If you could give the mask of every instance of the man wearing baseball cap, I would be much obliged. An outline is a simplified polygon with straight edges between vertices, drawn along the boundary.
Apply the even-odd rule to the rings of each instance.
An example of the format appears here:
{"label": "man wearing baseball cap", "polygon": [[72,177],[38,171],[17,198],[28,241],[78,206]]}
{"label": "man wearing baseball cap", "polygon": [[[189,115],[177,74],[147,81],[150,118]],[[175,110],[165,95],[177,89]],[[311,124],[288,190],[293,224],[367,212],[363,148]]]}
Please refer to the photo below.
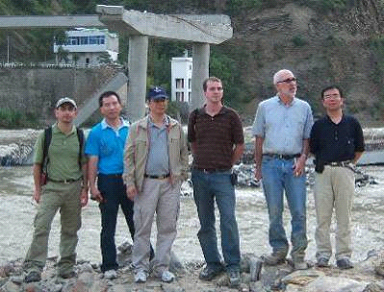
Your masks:
{"label": "man wearing baseball cap", "polygon": [[154,87],[149,90],[148,101],[150,112],[146,117],[134,123],[131,128],[125,149],[124,159],[125,165],[123,178],[127,186],[127,197],[134,201],[134,218],[135,232],[132,259],[135,271],[135,283],[141,283],[146,282],[150,268],[149,260],[150,254],[150,240],[151,228],[155,212],[158,230],[155,257],[151,263],[154,276],[165,282],[173,282],[175,275],[169,271],[170,255],[172,245],[176,236],[176,224],[179,212],[179,201],[181,182],[187,178],[188,164],[188,152],[184,133],[180,124],[165,113],[168,105],[168,96],[162,87]]}
{"label": "man wearing baseball cap", "polygon": [[[61,223],[60,252],[60,259],[57,265],[59,277],[70,278],[76,275],[73,269],[76,262],[76,248],[78,240],[77,232],[81,225],[81,207],[86,205],[88,201],[88,191],[86,158],[83,152],[83,133],[72,124],[77,114],[77,105],[73,99],[66,97],[58,100],[54,111],[57,121],[52,127],[47,129],[39,135],[34,149],[35,153],[33,170],[34,186],[34,193],[33,198],[38,204],[38,208],[34,223],[34,232],[32,242],[25,259],[24,268],[26,273],[25,282],[41,281],[41,274],[46,262],[48,250],[48,240],[52,221],[56,213],[60,209]],[[42,172],[44,168],[48,179],[46,183],[42,181]],[[43,151],[46,146],[48,151]]]}

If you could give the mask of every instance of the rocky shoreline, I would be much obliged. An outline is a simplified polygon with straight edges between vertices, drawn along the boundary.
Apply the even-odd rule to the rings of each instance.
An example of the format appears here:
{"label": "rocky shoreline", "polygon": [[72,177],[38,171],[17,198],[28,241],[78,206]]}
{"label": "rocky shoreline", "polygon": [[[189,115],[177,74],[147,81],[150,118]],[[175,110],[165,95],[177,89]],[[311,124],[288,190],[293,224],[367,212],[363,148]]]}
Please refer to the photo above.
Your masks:
{"label": "rocky shoreline", "polygon": [[175,281],[171,283],[164,283],[151,276],[145,284],[136,284],[131,266],[131,254],[132,246],[128,243],[124,243],[118,248],[119,252],[118,257],[120,266],[117,279],[110,280],[103,278],[99,265],[84,261],[78,262],[75,268],[76,276],[70,279],[63,279],[57,276],[55,266],[58,258],[49,258],[40,282],[24,283],[24,278],[21,259],[11,261],[0,267],[0,292],[26,291],[31,292],[115,292],[131,291],[156,292],[162,291],[169,292],[220,292],[229,291],[258,292],[277,291],[302,292],[384,292],[384,277],[377,275],[375,270],[379,263],[384,257],[384,250],[377,252],[372,250],[368,254],[367,259],[355,264],[355,268],[348,270],[341,270],[333,266],[322,268],[315,267],[312,262],[308,262],[309,270],[294,271],[289,260],[285,263],[278,266],[268,266],[263,263],[263,259],[251,254],[242,255],[241,274],[242,281],[239,287],[233,288],[228,286],[228,279],[225,273],[220,275],[210,282],[205,282],[198,279],[198,275],[203,266],[203,262],[189,262],[182,264],[173,254],[170,268],[177,276]]}

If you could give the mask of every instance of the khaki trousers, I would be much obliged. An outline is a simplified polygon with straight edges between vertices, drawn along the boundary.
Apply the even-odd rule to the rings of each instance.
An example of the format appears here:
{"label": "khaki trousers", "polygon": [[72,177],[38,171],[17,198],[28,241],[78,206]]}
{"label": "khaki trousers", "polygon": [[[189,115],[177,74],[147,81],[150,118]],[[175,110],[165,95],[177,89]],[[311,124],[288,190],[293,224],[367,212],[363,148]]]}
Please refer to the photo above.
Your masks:
{"label": "khaki trousers", "polygon": [[81,184],[81,180],[67,184],[53,182],[49,182],[43,188],[38,210],[34,220],[34,232],[32,242],[26,256],[24,265],[27,272],[34,270],[39,272],[44,268],[47,257],[48,249],[48,242],[51,224],[56,213],[60,210],[61,227],[60,248],[60,259],[58,265],[59,274],[64,274],[71,271],[76,261],[76,255],[75,251],[78,240],[77,232],[81,226],[81,204],[80,200]]}
{"label": "khaki trousers", "polygon": [[317,220],[317,226],[315,234],[317,248],[316,259],[323,257],[329,259],[332,254],[332,250],[330,238],[330,228],[333,210],[334,208],[337,222],[336,237],[336,252],[335,256],[337,260],[344,258],[350,258],[352,253],[351,242],[351,231],[350,224],[351,212],[355,188],[355,180],[354,173],[351,169],[344,167],[334,167],[326,165],[322,174],[315,173],[315,187],[314,191]]}
{"label": "khaki trousers", "polygon": [[133,250],[132,261],[135,267],[136,272],[141,271],[149,272],[150,242],[151,229],[155,212],[156,214],[157,236],[155,256],[152,263],[154,272],[159,275],[164,271],[168,269],[170,261],[170,252],[177,233],[177,220],[179,215],[180,203],[180,191],[181,181],[172,185],[168,179],[155,179],[145,178],[142,192],[135,197],[134,204],[134,220],[135,230]]}

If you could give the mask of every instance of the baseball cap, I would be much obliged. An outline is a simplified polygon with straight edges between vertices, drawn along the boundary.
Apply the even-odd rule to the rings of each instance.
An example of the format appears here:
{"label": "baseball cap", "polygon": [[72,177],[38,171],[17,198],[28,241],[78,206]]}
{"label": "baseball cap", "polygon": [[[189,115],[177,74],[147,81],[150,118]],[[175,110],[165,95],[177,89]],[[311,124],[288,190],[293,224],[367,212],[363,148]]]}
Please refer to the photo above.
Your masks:
{"label": "baseball cap", "polygon": [[157,87],[150,88],[147,99],[149,100],[147,101],[154,100],[165,100],[169,98],[164,89],[160,87],[156,86]]}
{"label": "baseball cap", "polygon": [[56,104],[56,109],[65,103],[69,103],[73,105],[76,110],[77,108],[76,102],[73,99],[66,97],[63,98],[59,99]]}

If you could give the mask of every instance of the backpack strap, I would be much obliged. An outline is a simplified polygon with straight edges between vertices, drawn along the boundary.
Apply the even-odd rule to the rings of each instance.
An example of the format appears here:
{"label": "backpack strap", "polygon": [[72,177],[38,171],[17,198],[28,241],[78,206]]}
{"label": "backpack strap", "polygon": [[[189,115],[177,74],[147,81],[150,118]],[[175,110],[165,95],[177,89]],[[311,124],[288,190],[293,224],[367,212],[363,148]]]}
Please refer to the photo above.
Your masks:
{"label": "backpack strap", "polygon": [[42,172],[47,173],[47,166],[49,162],[48,152],[49,146],[51,142],[52,136],[52,127],[49,127],[44,130],[44,138],[43,153],[43,157]]}
{"label": "backpack strap", "polygon": [[82,170],[82,166],[81,161],[83,151],[84,143],[84,134],[83,130],[77,127],[76,126],[77,135],[79,142],[79,148],[78,161],[79,169]]}

